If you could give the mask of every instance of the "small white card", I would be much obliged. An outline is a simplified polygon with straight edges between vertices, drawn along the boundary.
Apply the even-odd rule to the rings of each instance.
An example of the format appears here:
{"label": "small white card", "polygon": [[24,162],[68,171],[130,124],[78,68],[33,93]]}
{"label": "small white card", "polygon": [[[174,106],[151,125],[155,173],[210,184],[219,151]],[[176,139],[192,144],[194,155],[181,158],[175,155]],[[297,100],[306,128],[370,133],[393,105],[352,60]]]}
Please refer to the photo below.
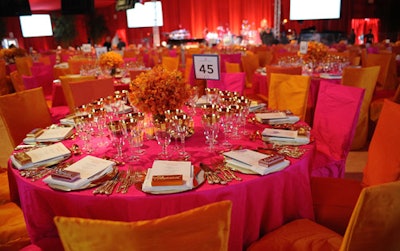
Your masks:
{"label": "small white card", "polygon": [[292,130],[277,129],[269,128],[265,128],[262,133],[263,136],[283,137],[284,138],[297,138],[298,136],[298,131]]}
{"label": "small white card", "polygon": [[219,57],[218,55],[206,54],[194,54],[193,57],[193,63],[195,75],[195,79],[199,79],[220,80],[220,74]]}

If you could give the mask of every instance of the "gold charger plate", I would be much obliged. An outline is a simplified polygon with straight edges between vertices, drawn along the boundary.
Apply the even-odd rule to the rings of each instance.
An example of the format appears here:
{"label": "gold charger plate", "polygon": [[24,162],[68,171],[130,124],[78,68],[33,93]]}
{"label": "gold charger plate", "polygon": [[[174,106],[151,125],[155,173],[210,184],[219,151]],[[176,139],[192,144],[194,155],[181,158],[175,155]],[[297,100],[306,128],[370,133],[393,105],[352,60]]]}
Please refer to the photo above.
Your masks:
{"label": "gold charger plate", "polygon": [[117,167],[115,165],[112,170],[108,173],[107,173],[100,177],[92,181],[88,184],[85,186],[77,188],[71,188],[60,185],[54,184],[48,184],[49,187],[55,190],[64,191],[66,192],[83,190],[93,188],[98,186],[109,180],[113,179],[117,174],[119,171]]}
{"label": "gold charger plate", "polygon": [[184,192],[196,189],[197,188],[205,182],[205,174],[203,170],[200,170],[194,178],[193,183],[193,188],[189,188],[180,190],[168,190],[152,192],[146,192],[142,190],[142,185],[145,177],[139,182],[135,183],[135,186],[138,190],[148,194],[171,194]]}

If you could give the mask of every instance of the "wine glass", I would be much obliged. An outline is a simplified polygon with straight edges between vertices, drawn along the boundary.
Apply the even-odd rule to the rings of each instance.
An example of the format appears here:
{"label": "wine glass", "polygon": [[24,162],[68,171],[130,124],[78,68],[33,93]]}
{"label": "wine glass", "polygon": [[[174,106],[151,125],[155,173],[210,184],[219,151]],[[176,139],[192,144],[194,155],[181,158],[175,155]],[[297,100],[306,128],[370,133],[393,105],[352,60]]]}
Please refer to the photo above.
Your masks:
{"label": "wine glass", "polygon": [[112,140],[117,149],[117,153],[114,159],[121,160],[123,159],[123,150],[124,140],[126,137],[126,128],[122,121],[120,120],[114,120],[116,121],[109,122],[108,125],[109,130],[112,137]]}
{"label": "wine glass", "polygon": [[218,109],[218,110],[220,117],[220,123],[223,130],[224,136],[224,140],[222,144],[224,146],[228,148],[232,148],[232,144],[228,141],[228,136],[232,131],[232,112],[230,108],[228,107],[222,107]]}
{"label": "wine glass", "polygon": [[132,142],[131,142],[133,147],[135,147],[135,154],[138,155],[143,155],[145,151],[142,149],[143,145],[144,137],[144,114],[140,112],[136,112],[134,113],[129,113],[126,115],[128,119],[132,119],[136,121],[136,125],[135,126],[131,128],[130,134]]}
{"label": "wine glass", "polygon": [[93,118],[92,114],[87,114],[83,115],[74,117],[75,128],[78,135],[83,142],[82,150],[88,154],[93,152],[93,149],[90,143],[92,137],[93,131],[92,122]]}
{"label": "wine glass", "polygon": [[159,159],[167,160],[170,157],[168,151],[168,145],[170,144],[171,140],[171,135],[168,129],[167,125],[164,120],[163,122],[161,122],[155,123],[155,137],[157,141],[158,144],[161,145],[162,149],[162,152],[158,154]]}
{"label": "wine glass", "polygon": [[220,116],[217,114],[214,113],[210,114],[203,114],[202,118],[202,122],[204,129],[204,133],[206,138],[206,142],[208,141],[209,146],[208,149],[209,152],[213,152],[216,141],[216,136],[218,133]]}
{"label": "wine glass", "polygon": [[186,159],[190,158],[190,154],[185,150],[185,139],[188,134],[189,127],[190,121],[191,118],[188,115],[184,114],[179,114],[181,115],[176,115],[172,118],[172,122],[176,132],[181,142],[181,148],[179,152],[180,157],[184,159]]}
{"label": "wine glass", "polygon": [[240,131],[241,113],[242,108],[240,105],[236,104],[232,105],[230,105],[229,108],[232,112],[232,138],[235,139],[240,139],[241,137],[239,130]]}
{"label": "wine glass", "polygon": [[218,104],[219,100],[219,89],[217,88],[205,88],[205,91],[208,103],[213,104]]}
{"label": "wine glass", "polygon": [[195,86],[191,88],[191,95],[188,101],[188,104],[191,109],[191,114],[193,117],[196,113],[196,105],[199,98],[198,92],[198,88],[199,87]]}

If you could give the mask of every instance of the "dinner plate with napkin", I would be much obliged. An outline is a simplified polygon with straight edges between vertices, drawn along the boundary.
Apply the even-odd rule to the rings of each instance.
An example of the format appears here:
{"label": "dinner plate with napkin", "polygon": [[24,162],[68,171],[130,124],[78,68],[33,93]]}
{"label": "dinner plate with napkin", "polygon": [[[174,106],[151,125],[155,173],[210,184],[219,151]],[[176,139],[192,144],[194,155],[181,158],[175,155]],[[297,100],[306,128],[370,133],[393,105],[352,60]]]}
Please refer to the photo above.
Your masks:
{"label": "dinner plate with napkin", "polygon": [[50,145],[32,149],[33,150],[18,152],[13,154],[10,158],[13,164],[16,168],[20,170],[28,168],[32,168],[42,166],[48,166],[56,164],[63,160],[69,158],[71,155],[71,151],[61,142]]}
{"label": "dinner plate with napkin", "polygon": [[28,133],[26,138],[22,141],[26,144],[34,143],[38,142],[42,143],[49,142],[58,142],[63,140],[69,137],[73,134],[73,128],[75,127],[69,126],[51,126],[51,127],[44,129],[34,129],[39,131],[38,132],[33,134],[32,133]]}
{"label": "dinner plate with napkin", "polygon": [[112,171],[115,164],[113,161],[100,158],[94,156],[88,155],[62,170],[70,173],[79,174],[79,178],[70,179],[70,181],[64,178],[60,179],[55,175],[51,175],[46,178],[42,181],[46,183],[50,186],[58,186],[66,188],[73,190],[85,188],[87,186],[93,181],[99,178]]}
{"label": "dinner plate with napkin", "polygon": [[152,167],[148,169],[147,174],[144,181],[142,185],[142,191],[149,193],[173,193],[185,191],[190,190],[194,188],[193,180],[194,176],[193,166],[191,162],[185,161],[176,161],[154,160]]}
{"label": "dinner plate with napkin", "polygon": [[242,149],[240,150],[234,150],[227,152],[223,153],[225,160],[227,166],[233,169],[243,173],[252,174],[266,175],[275,172],[279,171],[289,166],[290,162],[289,160],[284,159],[284,157],[280,155],[270,155],[262,153],[248,149]]}
{"label": "dinner plate with napkin", "polygon": [[262,133],[262,140],[265,141],[282,145],[305,145],[309,143],[310,143],[310,136],[308,132],[306,135],[300,135],[297,130],[274,129],[272,129],[274,128],[265,128]]}

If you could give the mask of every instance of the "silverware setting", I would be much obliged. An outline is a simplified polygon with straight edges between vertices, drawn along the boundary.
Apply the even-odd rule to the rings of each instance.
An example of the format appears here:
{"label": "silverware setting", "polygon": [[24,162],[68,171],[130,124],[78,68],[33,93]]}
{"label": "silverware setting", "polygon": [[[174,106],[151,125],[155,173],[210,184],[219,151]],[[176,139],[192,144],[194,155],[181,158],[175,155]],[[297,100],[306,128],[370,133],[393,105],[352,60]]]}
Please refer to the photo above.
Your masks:
{"label": "silverware setting", "polygon": [[65,161],[52,166],[42,166],[34,168],[30,168],[19,171],[21,176],[31,180],[33,182],[45,177],[55,170],[60,170],[65,168],[72,164],[72,162],[70,161]]}
{"label": "silverware setting", "polygon": [[122,172],[118,172],[112,179],[106,181],[101,185],[93,191],[93,194],[101,194],[110,195],[113,193],[114,189],[118,183],[121,179],[121,173],[126,171],[120,171]]}
{"label": "silverware setting", "polygon": [[209,184],[217,184],[226,185],[233,180],[241,181],[242,179],[232,172],[224,163],[218,164],[214,171],[213,169],[212,169],[207,165],[203,163],[200,163],[200,167],[203,171],[204,169],[206,179]]}

